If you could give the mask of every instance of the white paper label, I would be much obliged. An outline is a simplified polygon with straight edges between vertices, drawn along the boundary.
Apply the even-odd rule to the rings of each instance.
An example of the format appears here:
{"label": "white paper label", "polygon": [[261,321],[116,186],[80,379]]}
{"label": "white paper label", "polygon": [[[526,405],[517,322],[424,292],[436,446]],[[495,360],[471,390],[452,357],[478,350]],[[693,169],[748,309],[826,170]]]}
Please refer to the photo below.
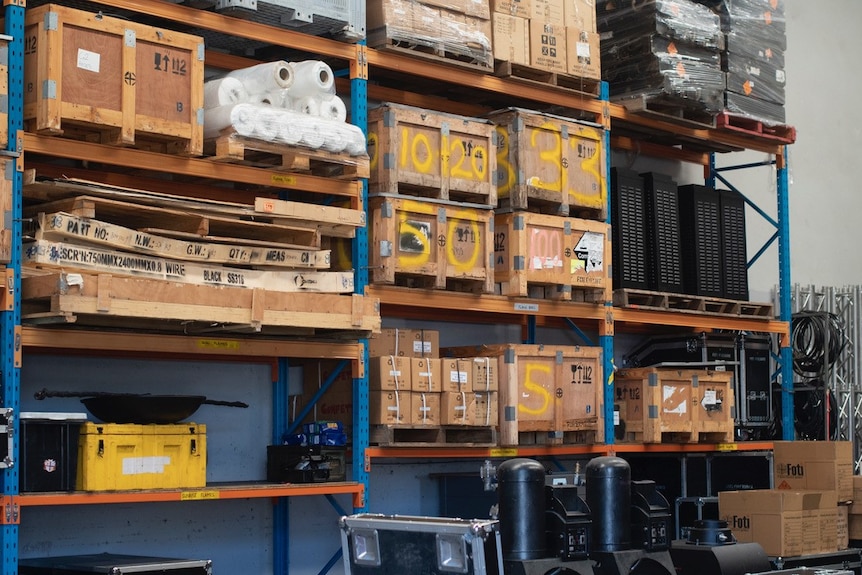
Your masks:
{"label": "white paper label", "polygon": [[613,422],[614,422],[614,426],[616,426],[620,425],[620,412],[618,411],[614,411]]}
{"label": "white paper label", "polygon": [[666,413],[685,414],[687,411],[687,402],[681,397],[679,404],[675,406],[668,406],[667,403],[673,396],[677,394],[678,390],[677,386],[664,386],[663,391],[663,397],[665,405],[663,412]]}
{"label": "white paper label", "polygon": [[462,384],[467,384],[467,372],[457,371],[450,371],[450,382]]}
{"label": "white paper label", "polygon": [[390,370],[389,375],[393,377],[400,377],[401,375],[401,371],[399,370]]}
{"label": "white paper label", "polygon": [[715,390],[707,390],[704,395],[703,401],[703,405],[714,405],[718,403],[717,399],[717,395]]}
{"label": "white paper label", "polygon": [[589,43],[585,42],[576,42],[576,53],[579,58],[590,58],[590,48]]}
{"label": "white paper label", "polygon": [[423,355],[427,355],[431,353],[432,349],[432,345],[430,341],[424,341],[420,340],[413,342],[413,349],[414,353],[418,353]]}
{"label": "white paper label", "polygon": [[153,456],[149,457],[136,457],[124,458],[122,461],[122,475],[151,474],[163,474],[165,471],[165,467],[171,463],[170,457],[166,456]]}
{"label": "white paper label", "polygon": [[783,70],[776,70],[776,81],[783,84],[786,80],[785,71]]}
{"label": "white paper label", "polygon": [[79,48],[77,54],[77,67],[96,73],[100,72],[100,54]]}

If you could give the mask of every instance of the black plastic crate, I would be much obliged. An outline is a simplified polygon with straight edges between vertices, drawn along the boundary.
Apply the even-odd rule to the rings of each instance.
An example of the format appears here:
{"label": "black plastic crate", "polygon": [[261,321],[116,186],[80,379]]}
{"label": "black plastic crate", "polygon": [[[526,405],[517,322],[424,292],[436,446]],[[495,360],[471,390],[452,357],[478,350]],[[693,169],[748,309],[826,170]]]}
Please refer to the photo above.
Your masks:
{"label": "black plastic crate", "polygon": [[748,261],[746,243],[745,199],[740,193],[727,190],[719,191],[721,211],[721,234],[724,277],[723,298],[747,301],[749,297],[748,272]]}
{"label": "black plastic crate", "polygon": [[617,167],[611,169],[611,203],[613,288],[649,289],[647,235],[645,225],[645,195],[643,178],[633,171]]}
{"label": "black plastic crate", "polygon": [[20,492],[33,492],[70,491],[75,490],[79,433],[81,424],[87,420],[87,414],[81,413],[22,412],[20,418],[21,450],[20,455]]}
{"label": "black plastic crate", "polygon": [[712,188],[699,185],[687,185],[679,187],[679,202],[680,212],[684,286],[686,294],[708,297],[724,297],[724,279],[722,255],[720,195]]}
{"label": "black plastic crate", "polygon": [[649,260],[649,283],[652,290],[674,293],[682,293],[684,289],[684,265],[681,246],[681,226],[677,183],[668,175],[650,172],[643,174],[647,215],[646,220]]}

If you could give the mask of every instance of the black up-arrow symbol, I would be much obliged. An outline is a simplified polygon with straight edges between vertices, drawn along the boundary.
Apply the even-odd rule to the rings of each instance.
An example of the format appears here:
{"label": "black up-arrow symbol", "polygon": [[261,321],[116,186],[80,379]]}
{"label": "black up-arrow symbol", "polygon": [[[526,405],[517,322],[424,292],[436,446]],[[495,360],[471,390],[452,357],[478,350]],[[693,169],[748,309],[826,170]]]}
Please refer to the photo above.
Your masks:
{"label": "black up-arrow symbol", "polygon": [[136,76],[133,72],[127,71],[124,75],[124,81],[129,85],[135,85],[136,81]]}

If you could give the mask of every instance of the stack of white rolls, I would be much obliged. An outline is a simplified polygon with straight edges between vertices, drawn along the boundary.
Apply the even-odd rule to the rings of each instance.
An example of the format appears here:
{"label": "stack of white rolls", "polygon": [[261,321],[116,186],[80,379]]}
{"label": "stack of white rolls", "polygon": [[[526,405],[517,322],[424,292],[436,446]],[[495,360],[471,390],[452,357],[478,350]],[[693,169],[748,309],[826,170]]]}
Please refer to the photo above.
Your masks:
{"label": "stack of white rolls", "polygon": [[354,156],[366,153],[365,136],[359,128],[346,122],[347,111],[344,101],[335,94],[334,73],[325,62],[312,60],[291,63],[282,61],[266,63],[233,71],[222,77],[208,81],[204,84],[204,138],[218,137],[225,129],[231,129],[240,135],[270,142],[277,142],[340,153],[345,152]]}

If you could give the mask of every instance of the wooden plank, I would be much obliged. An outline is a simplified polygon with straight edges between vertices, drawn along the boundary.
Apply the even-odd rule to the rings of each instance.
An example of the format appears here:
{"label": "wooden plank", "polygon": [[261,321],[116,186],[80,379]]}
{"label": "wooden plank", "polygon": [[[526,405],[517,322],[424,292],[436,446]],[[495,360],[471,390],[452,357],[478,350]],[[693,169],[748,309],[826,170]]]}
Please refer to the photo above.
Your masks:
{"label": "wooden plank", "polygon": [[[110,314],[115,320],[150,319],[164,324],[163,329],[175,328],[183,329],[184,322],[194,322],[249,326],[253,320],[253,290],[228,287],[203,286],[139,278],[114,276],[111,281]],[[380,331],[379,301],[354,294],[349,297],[335,294],[267,292],[260,331],[282,327],[311,329],[316,333],[325,333],[330,330],[370,333]],[[89,316],[106,316],[97,306],[98,275],[86,273],[74,274],[53,274],[22,279],[22,300],[30,304],[29,313],[46,312],[78,316],[78,322]],[[361,325],[355,326],[354,298],[362,298],[363,310]]]}
{"label": "wooden plank", "polygon": [[320,234],[313,226],[303,227],[296,225],[287,226],[253,221],[245,221],[236,218],[195,213],[190,211],[138,205],[102,197],[80,196],[27,207],[24,212],[27,217],[35,217],[40,212],[62,211],[85,217],[98,217],[102,220],[135,229],[155,227],[204,236],[219,235],[247,239],[256,239],[315,248],[320,247]]}
{"label": "wooden plank", "polygon": [[363,210],[356,210],[329,206],[315,205],[268,198],[257,197],[254,202],[254,210],[259,213],[267,214],[269,216],[280,216],[295,220],[328,223],[331,230],[333,226],[364,227],[366,223],[366,216]]}
{"label": "wooden plank", "polygon": [[354,289],[354,280],[352,272],[284,271],[256,270],[194,263],[142,255],[104,250],[93,247],[39,240],[25,244],[22,259],[25,266],[69,270],[90,270],[98,272],[201,285],[254,289],[291,293],[301,292],[352,293]]}
{"label": "wooden plank", "polygon": [[226,244],[186,241],[135,230],[89,218],[84,218],[61,212],[48,214],[40,213],[38,217],[39,228],[34,235],[37,240],[60,241],[76,240],[99,246],[187,261],[197,261],[215,264],[221,263],[251,266],[267,266],[285,268],[329,269],[330,250],[304,250],[236,244]]}

